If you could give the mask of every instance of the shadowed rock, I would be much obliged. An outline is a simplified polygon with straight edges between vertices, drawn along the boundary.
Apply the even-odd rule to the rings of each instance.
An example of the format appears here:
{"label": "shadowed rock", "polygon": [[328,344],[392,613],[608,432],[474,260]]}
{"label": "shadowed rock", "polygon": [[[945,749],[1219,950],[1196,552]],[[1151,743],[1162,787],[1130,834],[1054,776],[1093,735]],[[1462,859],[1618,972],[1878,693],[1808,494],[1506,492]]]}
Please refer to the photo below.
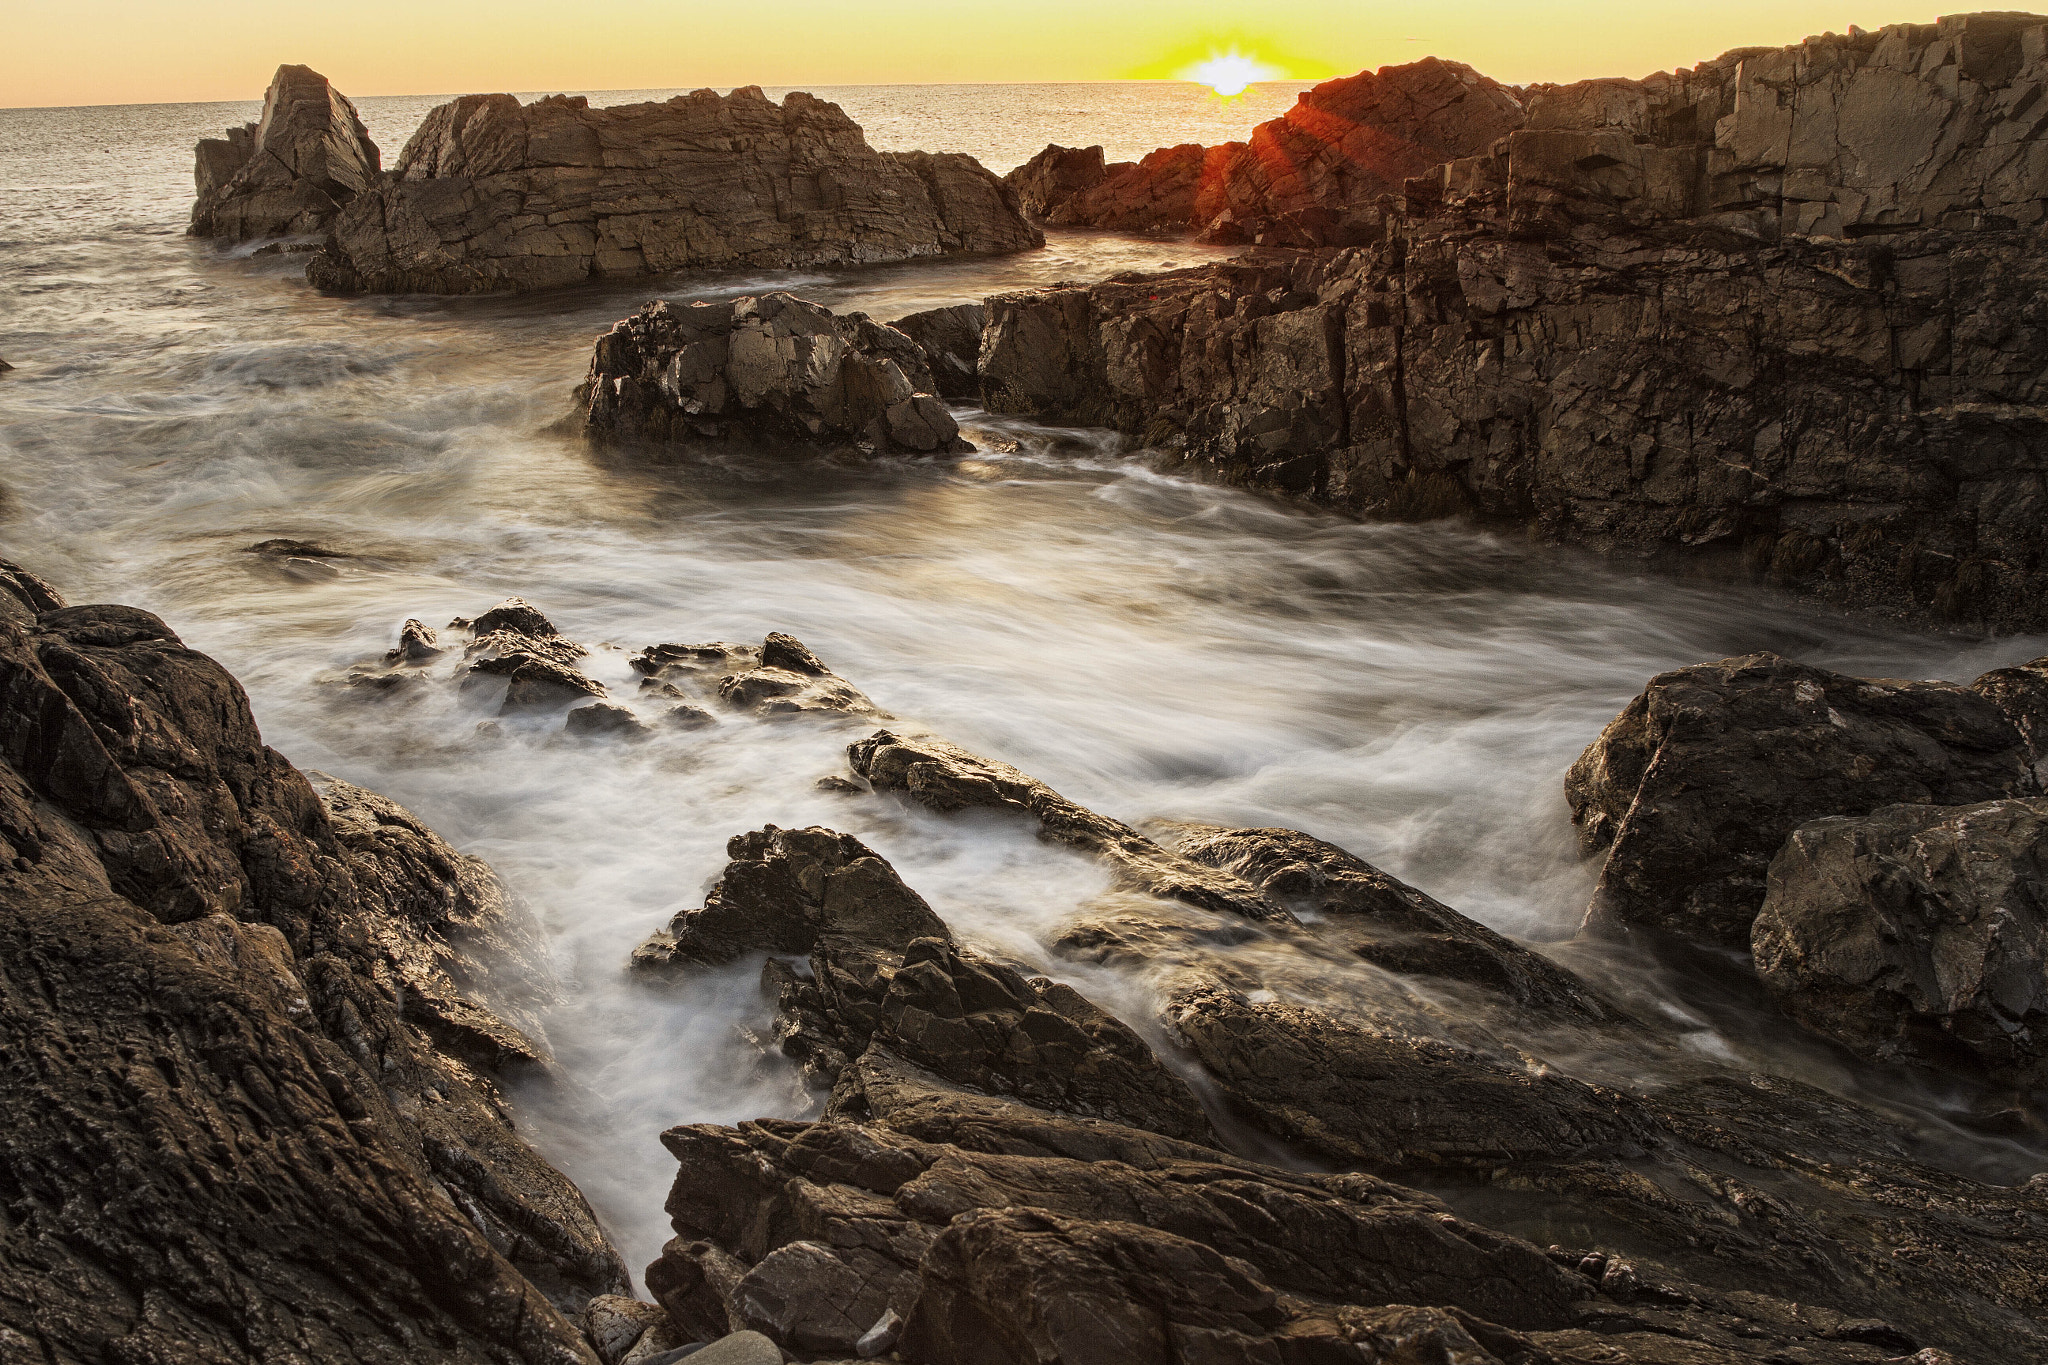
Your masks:
{"label": "shadowed rock", "polygon": [[1764,901],[1766,869],[1791,831],[1818,816],[1863,814],[1898,801],[1956,805],[2034,790],[2030,756],[2019,733],[1994,704],[1972,689],[1949,683],[1859,679],[1797,664],[1767,652],[1661,673],[1604,731],[1571,768],[1564,785],[1586,850],[1606,855],[1587,925],[1608,931],[1645,926],[1703,943],[1747,948],[1751,922]]}
{"label": "shadowed rock", "polygon": [[1794,1018],[1866,1055],[1885,1058],[1918,1052],[1942,1061],[1959,1050],[1993,1071],[2024,1081],[2039,1075],[2048,1059],[2048,800],[2036,798],[1961,806],[1887,806],[1863,817],[1823,819],[1796,829],[1770,865],[1767,896],[1751,933],[1757,972]]}

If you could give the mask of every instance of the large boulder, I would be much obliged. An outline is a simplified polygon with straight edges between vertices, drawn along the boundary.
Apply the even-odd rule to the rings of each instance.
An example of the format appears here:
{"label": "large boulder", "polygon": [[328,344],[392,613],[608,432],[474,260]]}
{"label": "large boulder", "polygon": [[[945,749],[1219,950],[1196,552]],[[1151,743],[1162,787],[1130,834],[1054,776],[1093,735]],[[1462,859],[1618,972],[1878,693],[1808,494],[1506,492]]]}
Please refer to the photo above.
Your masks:
{"label": "large boulder", "polygon": [[934,392],[948,399],[979,402],[978,358],[987,309],[976,302],[928,310],[898,318],[887,326],[912,340],[920,350],[933,381]]}
{"label": "large boulder", "polygon": [[[1106,164],[1102,146],[1072,148],[1050,143],[1045,149],[1007,174],[1004,179],[1018,194],[1020,206],[1027,215],[1035,219],[1045,219],[1067,201],[1101,184],[1111,173]],[[1118,172],[1129,168],[1129,162],[1116,167]]]}
{"label": "large boulder", "polygon": [[1888,1059],[1915,1054],[1944,1062],[1960,1052],[1995,1073],[2026,1082],[2038,1079],[2048,1061],[2048,799],[1999,800],[1965,806],[1894,805],[1864,816],[1823,819],[1797,829],[1770,865],[1767,898],[1751,932],[1758,974],[1794,1018],[1866,1056]]}
{"label": "large boulder", "polygon": [[347,203],[379,184],[380,154],[350,101],[333,89],[327,79],[304,65],[283,65],[278,69],[266,94],[260,121],[229,130],[226,139],[203,139],[197,144],[195,170],[196,197],[189,231],[193,235],[235,240],[323,233]]}
{"label": "large boulder", "polygon": [[690,268],[782,268],[856,265],[952,254],[1015,252],[1042,245],[1043,237],[1023,220],[1013,192],[969,156],[875,152],[839,106],[797,92],[777,104],[749,86],[723,96],[706,89],[664,101],[592,109],[583,97],[550,96],[523,106],[510,94],[468,95],[430,111],[388,177],[350,203],[307,272],[312,284],[331,291],[464,293],[538,289],[590,279],[643,276]]}
{"label": "large boulder", "polygon": [[1564,787],[1586,851],[1606,857],[1586,924],[1596,930],[1652,929],[1697,942],[1746,950],[1765,893],[1766,870],[1789,834],[1823,815],[1861,815],[1894,803],[1958,805],[2035,791],[2030,752],[2018,731],[1990,700],[1960,684],[1854,678],[1760,653],[1677,670],[1656,676],[1571,767]]}
{"label": "large boulder", "polygon": [[776,441],[877,451],[950,452],[968,448],[948,407],[939,399],[922,348],[911,338],[857,314],[847,318],[785,292],[713,303],[651,303],[597,340],[588,379],[580,390],[586,434],[609,443],[729,440]]}
{"label": "large boulder", "polygon": [[0,572],[0,599],[35,611],[0,613],[0,1052],[8,1072],[4,1134],[11,1205],[0,1231],[0,1340],[47,1359],[269,1361],[283,1348],[313,1360],[369,1364],[416,1357],[424,1340],[451,1358],[589,1362],[589,1350],[571,1319],[592,1296],[624,1290],[625,1270],[580,1194],[512,1129],[492,1069],[537,1060],[543,1037],[505,1018],[550,990],[531,924],[482,865],[455,853],[403,809],[360,789],[330,782],[325,797],[263,740],[235,680],[147,612],[120,606],[64,607],[36,580]]}

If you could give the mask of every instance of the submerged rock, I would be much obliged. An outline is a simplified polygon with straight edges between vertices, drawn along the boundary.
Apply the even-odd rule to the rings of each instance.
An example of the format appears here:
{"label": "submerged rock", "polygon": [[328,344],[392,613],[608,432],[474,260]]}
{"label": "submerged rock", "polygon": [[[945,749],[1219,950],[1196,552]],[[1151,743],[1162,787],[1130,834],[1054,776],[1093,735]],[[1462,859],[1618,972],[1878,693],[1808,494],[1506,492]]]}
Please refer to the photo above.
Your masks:
{"label": "submerged rock", "polygon": [[1564,787],[1586,850],[1606,855],[1587,924],[1594,929],[1652,928],[1701,943],[1744,948],[1765,895],[1766,868],[1794,829],[1820,816],[1864,814],[1900,801],[1950,806],[2035,791],[2031,756],[2019,733],[1993,703],[1972,689],[1949,683],[1859,679],[1760,653],[1660,674],[1604,731],[1571,768]]}
{"label": "submerged rock", "polygon": [[[624,1269],[577,1189],[526,1145],[507,1120],[489,1068],[542,1055],[539,1031],[512,1023],[549,986],[528,925],[483,865],[454,853],[402,809],[358,788],[329,782],[325,797],[262,740],[240,687],[151,614],[122,606],[65,607],[46,598],[31,618],[0,612],[0,1043],[11,1077],[4,1124],[12,1205],[1,1234],[0,1338],[54,1359],[269,1360],[280,1341],[312,1360],[373,1364],[416,1355],[423,1340],[454,1357],[579,1361],[589,1350],[571,1319],[592,1296],[626,1289]],[[45,597],[34,579],[0,570],[0,606]]]}
{"label": "submerged rock", "polygon": [[[632,658],[632,666],[644,675],[643,685],[682,682],[713,690],[724,707],[766,718],[804,715],[878,717],[884,714],[864,694],[826,667],[807,647],[786,633],[771,633],[760,647],[719,641],[701,645],[657,644]],[[699,708],[685,706],[673,711],[674,723],[687,726],[712,723],[713,717]]]}
{"label": "submerged rock", "polygon": [[1893,805],[1864,816],[1823,819],[1796,829],[1770,865],[1767,897],[1752,930],[1757,973],[1795,1019],[1863,1054],[1886,1059],[1915,1053],[1945,1061],[1960,1050],[1991,1071],[2025,1082],[2039,1077],[2048,1063],[2048,800],[2036,798],[1961,806]]}
{"label": "submerged rock", "polygon": [[510,94],[469,95],[431,110],[388,176],[349,203],[307,275],[318,288],[349,293],[466,293],[547,288],[595,278],[635,277],[691,268],[780,269],[867,264],[943,255],[1022,251],[1044,244],[1018,211],[1014,194],[970,157],[956,154],[876,153],[839,106],[796,92],[775,104],[753,86],[722,96],[705,89],[663,101],[592,109],[583,97],[551,96],[523,105]]}
{"label": "submerged rock", "polygon": [[189,232],[193,235],[241,241],[262,237],[302,235],[326,231],[346,204],[378,186],[380,153],[351,104],[322,75],[302,65],[280,65],[267,92],[260,121],[229,130],[226,139],[203,139],[197,144],[195,172],[196,196]]}
{"label": "submerged rock", "polygon": [[845,319],[786,292],[679,307],[657,301],[617,324],[597,342],[589,377],[580,392],[586,434],[609,443],[740,439],[929,453],[965,449],[952,414],[933,392],[935,384],[916,341],[857,315]]}

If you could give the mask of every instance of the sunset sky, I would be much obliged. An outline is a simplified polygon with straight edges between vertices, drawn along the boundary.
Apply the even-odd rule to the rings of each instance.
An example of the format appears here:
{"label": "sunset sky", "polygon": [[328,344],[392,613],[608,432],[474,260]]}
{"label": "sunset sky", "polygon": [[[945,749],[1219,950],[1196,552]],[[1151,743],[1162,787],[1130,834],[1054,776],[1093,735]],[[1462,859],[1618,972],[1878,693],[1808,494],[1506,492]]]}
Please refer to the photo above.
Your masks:
{"label": "sunset sky", "polygon": [[1734,46],[1789,43],[1819,32],[1933,19],[1938,12],[1913,4],[1743,0],[1680,6],[1629,0],[1390,0],[1378,4],[1349,0],[1042,0],[976,4],[950,0],[764,0],[740,4],[691,0],[369,0],[320,5],[281,5],[271,0],[9,0],[0,50],[0,107],[255,99],[281,61],[311,64],[352,95],[764,85],[1016,81],[1091,81],[1172,76],[1211,49],[1235,46],[1299,77],[1317,78],[1439,54],[1512,82],[1642,74],[1704,60]]}

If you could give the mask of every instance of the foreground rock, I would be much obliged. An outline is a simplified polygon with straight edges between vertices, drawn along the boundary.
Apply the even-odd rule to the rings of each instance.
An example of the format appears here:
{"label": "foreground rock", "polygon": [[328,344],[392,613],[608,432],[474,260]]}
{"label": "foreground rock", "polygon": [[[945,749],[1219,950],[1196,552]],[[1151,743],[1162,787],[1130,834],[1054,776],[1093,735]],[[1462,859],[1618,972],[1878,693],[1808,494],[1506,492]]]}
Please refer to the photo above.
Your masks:
{"label": "foreground rock", "polygon": [[857,315],[845,318],[785,292],[718,303],[651,303],[598,339],[587,381],[579,391],[586,434],[609,443],[736,439],[928,453],[969,449],[937,389],[922,348],[911,337]]}
{"label": "foreground rock", "polygon": [[[1620,1240],[1632,1254],[1577,1253],[1610,1292],[1665,1276],[1700,1283],[1663,1301],[1681,1338],[1685,1313],[1711,1301],[1731,1315],[1761,1314],[1769,1329],[1719,1318],[1718,1350],[1746,1340],[1761,1358],[1802,1358],[1788,1342],[1766,1340],[1800,1319],[1760,1305],[1793,1285],[1802,1304],[1839,1315],[1828,1328],[1795,1330],[1890,1360],[1931,1345],[1989,1359],[2026,1358],[2048,1346],[2039,1321],[2048,1303],[2048,1205],[2038,1185],[1992,1186],[1925,1162],[1899,1118],[1740,1062],[1726,1066],[1671,1036],[1668,1022],[1646,1027],[1563,966],[1491,932],[1347,853],[1294,831],[1165,828],[1156,849],[1226,876],[1309,919],[1255,919],[1186,902],[1129,880],[1082,908],[1047,947],[1057,956],[1145,981],[1175,1049],[1195,1062],[1231,1121],[1282,1139],[1292,1150],[1407,1184],[1426,1183],[1499,1230],[1575,1246]],[[827,1120],[879,1124],[920,1139],[1002,1151],[1044,1151],[1045,1118],[1012,1148],[992,1134],[1025,1119],[1009,1100],[869,1055],[843,1065]],[[1000,764],[888,731],[852,748],[855,768],[937,811],[1006,806],[1037,814],[1047,835],[1077,828],[1082,849],[1120,827]],[[1691,1348],[1644,1342],[1590,1359],[1696,1360]],[[830,1036],[831,1010],[820,1025],[784,1026],[784,1036]],[[736,1284],[743,1272],[706,1263],[706,1283]],[[1896,1247],[1942,1245],[1941,1258],[1893,1254]],[[1034,1310],[1006,1299],[1006,1321]],[[921,1263],[919,1297],[938,1273]]]}
{"label": "foreground rock", "polygon": [[203,139],[197,144],[195,170],[196,198],[189,230],[191,235],[239,240],[323,233],[348,203],[375,187],[380,179],[380,154],[350,102],[323,77],[306,66],[281,65],[266,94],[260,121],[229,130],[226,139]]}
{"label": "foreground rock", "polygon": [[1959,1054],[2023,1084],[2037,1080],[2048,1061],[2048,799],[1994,801],[1968,806],[1888,806],[1860,818],[1837,817],[1808,824],[1795,831],[1770,866],[1769,892],[1752,932],[1757,971],[1790,1012],[1804,1024],[1867,1055],[1887,1059],[1914,1053],[1944,1062]]}
{"label": "foreground rock", "polygon": [[1950,806],[2036,791],[2028,745],[2004,714],[1979,692],[1950,683],[1858,679],[1759,653],[1659,674],[1585,752],[1566,775],[1566,793],[1586,851],[1606,854],[1587,925],[1608,930],[1647,927],[1703,943],[1746,949],[1752,922],[1764,901],[1766,869],[1795,828],[1824,815],[1861,815],[1900,801]]}
{"label": "foreground rock", "polygon": [[1414,520],[1468,513],[1609,551],[1746,574],[1857,606],[2015,629],[2048,623],[2048,568],[2039,449],[2048,341],[2025,309],[2046,283],[2041,246],[2048,168],[2031,133],[2047,75],[2048,19],[1988,13],[1730,55],[1685,72],[1526,91],[1526,123],[1484,150],[1417,177],[1384,204],[1369,237],[1356,213],[1332,207],[1337,240],[1361,245],[992,299],[981,369],[990,410],[1118,427],[1193,471],[1371,517]]}
{"label": "foreground rock", "polygon": [[1464,65],[1431,57],[1323,83],[1303,93],[1290,111],[1257,127],[1246,142],[1207,148],[1192,144],[1156,150],[1137,164],[1104,165],[1100,149],[1049,148],[1006,177],[1032,214],[1052,224],[1166,232],[1203,231],[1214,240],[1282,245],[1339,245],[1376,230],[1385,211],[1379,201],[1442,163],[1480,153],[1526,121],[1521,96]]}
{"label": "foreground rock", "polygon": [[1013,193],[970,157],[956,154],[876,153],[838,106],[798,92],[774,104],[755,86],[722,97],[706,89],[665,101],[592,109],[582,97],[552,96],[524,105],[506,94],[465,96],[430,112],[389,175],[348,205],[307,274],[316,287],[344,293],[469,293],[554,287],[595,278],[635,277],[693,268],[787,268],[869,264],[940,255],[1015,252],[1042,245],[1042,236],[1022,219]]}
{"label": "foreground rock", "polygon": [[381,1362],[416,1356],[423,1340],[454,1358],[586,1362],[590,1352],[570,1319],[592,1295],[623,1290],[624,1270],[575,1187],[526,1146],[506,1120],[489,1067],[544,1056],[545,1041],[522,1008],[541,993],[530,925],[482,865],[455,854],[396,805],[341,783],[321,794],[262,741],[235,681],[148,613],[121,606],[64,607],[46,586],[7,567],[0,585],[0,1049],[10,1073],[5,1129],[12,1203],[1,1233],[0,1338],[38,1358],[270,1361],[282,1350],[318,1361]]}

